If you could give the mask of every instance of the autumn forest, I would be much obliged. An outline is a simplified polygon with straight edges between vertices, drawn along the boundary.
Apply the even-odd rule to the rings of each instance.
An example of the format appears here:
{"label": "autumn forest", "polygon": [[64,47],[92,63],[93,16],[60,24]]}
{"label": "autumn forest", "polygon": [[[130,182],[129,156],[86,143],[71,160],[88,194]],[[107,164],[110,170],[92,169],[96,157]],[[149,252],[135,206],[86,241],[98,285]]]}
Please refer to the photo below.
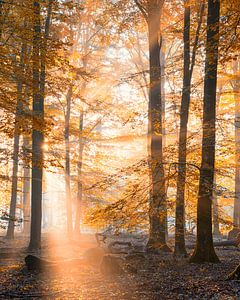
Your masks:
{"label": "autumn forest", "polygon": [[0,299],[160,299],[239,299],[240,263],[239,259],[240,239],[240,14],[240,0],[15,0],[0,0],[0,254]]}

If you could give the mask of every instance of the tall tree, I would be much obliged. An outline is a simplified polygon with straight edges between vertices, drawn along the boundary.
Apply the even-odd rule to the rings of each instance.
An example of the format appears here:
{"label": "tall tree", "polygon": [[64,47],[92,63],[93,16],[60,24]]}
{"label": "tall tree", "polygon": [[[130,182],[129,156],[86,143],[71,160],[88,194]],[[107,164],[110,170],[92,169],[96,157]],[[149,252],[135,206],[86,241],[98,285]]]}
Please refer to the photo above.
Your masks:
{"label": "tall tree", "polygon": [[202,152],[202,159],[200,173],[198,198],[197,211],[197,241],[195,250],[191,257],[190,262],[220,262],[215,252],[213,244],[212,227],[212,201],[214,177],[215,155],[216,131],[215,132],[216,114],[216,100],[217,78],[218,57],[219,35],[220,2],[221,0],[208,0],[207,33],[205,67],[204,90],[203,123]]}
{"label": "tall tree", "polygon": [[184,0],[184,39],[184,65],[183,86],[181,107],[180,118],[180,125],[179,148],[179,161],[178,170],[177,187],[176,210],[175,242],[175,254],[179,254],[186,255],[185,243],[184,236],[185,227],[184,208],[184,195],[185,189],[186,167],[187,136],[187,126],[189,110],[190,98],[190,38],[190,16],[191,12],[190,7],[190,3],[188,0]]}
{"label": "tall tree", "polygon": [[67,92],[66,99],[67,104],[66,102],[65,121],[65,130],[64,134],[65,142],[65,183],[66,201],[67,221],[67,231],[69,236],[71,236],[73,231],[72,209],[71,190],[71,182],[70,178],[71,174],[70,165],[70,140],[69,142],[70,136],[70,121],[71,109],[72,93],[72,84]]}
{"label": "tall tree", "polygon": [[213,191],[213,195],[212,199],[213,205],[213,235],[218,236],[222,235],[221,234],[220,230],[219,217],[219,211],[218,202],[217,193],[215,189],[216,189],[216,172],[214,175],[214,185],[215,187]]}
{"label": "tall tree", "polygon": [[[30,189],[31,185],[30,180],[30,169],[27,162],[24,161],[23,172],[23,198],[23,223],[24,221],[23,228],[23,233],[25,234],[29,234],[30,230]],[[25,159],[26,159],[28,150],[29,150],[30,146],[30,142],[28,137],[24,135],[23,140],[23,154]]]}
{"label": "tall tree", "polygon": [[240,69],[240,61],[238,57],[233,63],[233,67],[234,77],[235,77],[232,83],[235,102],[235,158],[235,191],[234,206],[233,221],[233,225],[234,227],[239,229],[240,225],[240,106],[238,94],[239,94],[240,84],[239,75],[238,73]]}
{"label": "tall tree", "polygon": [[[217,236],[221,236],[219,218],[219,211],[218,198],[216,188],[217,188],[216,184],[217,182],[216,178],[217,176],[216,171],[215,169],[214,176],[214,186],[212,202],[213,202],[213,235]],[[220,101],[222,92],[222,86],[219,85],[217,96],[216,105],[216,115],[218,115],[218,110],[220,105]]]}
{"label": "tall tree", "polygon": [[10,206],[10,210],[9,215],[10,215],[6,237],[10,239],[14,238],[15,219],[17,199],[18,176],[19,154],[20,127],[21,121],[20,119],[22,115],[23,105],[22,93],[23,89],[23,81],[24,65],[24,61],[26,53],[26,42],[24,41],[22,45],[20,57],[20,61],[16,79],[17,81],[17,100],[15,118],[14,132],[13,153],[13,159],[12,182],[11,197]]}
{"label": "tall tree", "polygon": [[36,250],[40,248],[41,242],[41,231],[42,209],[42,178],[43,170],[42,172],[43,156],[43,131],[42,131],[44,115],[44,106],[43,99],[40,93],[40,65],[41,61],[40,56],[41,31],[40,12],[40,5],[39,1],[33,1],[33,11],[34,15],[33,20],[33,26],[34,26],[32,46],[33,52],[32,56],[33,64],[33,68],[32,72],[33,76],[33,120],[32,143],[32,172],[31,195],[31,226],[30,239],[29,250]]}
{"label": "tall tree", "polygon": [[[30,138],[31,130],[28,123],[26,122],[27,123],[27,127],[23,129],[23,142],[22,146],[23,166],[23,233],[27,235],[29,235],[30,231],[30,210],[31,210],[30,206],[31,199],[30,195],[31,183],[31,168],[29,158],[29,154],[31,150],[31,142]],[[24,97],[24,105],[23,112],[25,120],[27,119],[30,114],[30,86],[26,86],[25,88]],[[31,51],[30,47],[27,52],[31,52]],[[25,67],[30,67],[29,65]]]}
{"label": "tall tree", "polygon": [[176,210],[175,217],[176,215],[175,238],[175,248],[174,255],[186,255],[185,240],[185,191],[186,173],[187,169],[186,165],[187,161],[187,128],[188,124],[190,103],[191,89],[191,82],[193,70],[195,64],[196,52],[198,44],[205,4],[203,3],[200,4],[199,15],[199,19],[194,43],[192,53],[192,61],[190,61],[190,32],[191,10],[190,1],[184,0],[184,31],[183,35],[184,47],[184,65],[183,84],[181,105],[180,118],[179,146],[178,151],[178,165],[177,188],[176,206]]}
{"label": "tall tree", "polygon": [[161,64],[160,60],[161,40],[161,30],[160,30],[162,10],[164,0],[147,1],[145,5],[137,0],[135,2],[142,13],[147,23],[148,27],[149,54],[150,76],[149,101],[149,127],[150,155],[150,163],[152,186],[150,198],[149,216],[150,226],[148,246],[149,249],[159,248],[163,250],[170,251],[166,243],[166,219],[167,215],[166,196],[164,171],[163,160],[163,118],[161,90]]}
{"label": "tall tree", "polygon": [[2,32],[3,20],[3,5],[4,1],[2,0],[0,0],[0,40],[2,36]]}
{"label": "tall tree", "polygon": [[45,23],[45,28],[43,38],[43,42],[41,38],[41,16],[40,1],[33,1],[33,13],[34,11],[33,24],[34,28],[33,33],[33,52],[32,56],[33,68],[32,72],[33,80],[33,119],[32,142],[32,173],[31,196],[31,227],[29,249],[32,250],[36,250],[40,248],[41,244],[41,233],[42,211],[42,189],[43,167],[44,121],[44,102],[45,92],[46,70],[46,63],[47,41],[49,34],[50,23],[52,11],[52,0],[49,0],[48,4],[47,15]]}
{"label": "tall tree", "polygon": [[81,211],[82,197],[82,170],[83,152],[84,148],[83,135],[83,130],[84,114],[82,109],[81,108],[79,119],[79,128],[78,147],[78,153],[77,172],[77,208],[76,212],[75,225],[74,229],[76,234],[79,234],[80,232]]}

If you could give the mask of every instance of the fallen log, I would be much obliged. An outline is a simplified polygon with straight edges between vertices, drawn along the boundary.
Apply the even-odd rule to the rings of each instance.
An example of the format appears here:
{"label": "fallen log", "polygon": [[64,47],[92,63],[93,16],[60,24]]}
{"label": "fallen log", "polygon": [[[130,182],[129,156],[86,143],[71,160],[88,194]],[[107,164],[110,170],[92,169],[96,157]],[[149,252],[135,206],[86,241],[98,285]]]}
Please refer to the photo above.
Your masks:
{"label": "fallen log", "polygon": [[214,242],[214,247],[220,247],[224,246],[222,247],[226,246],[224,247],[231,246],[238,247],[240,243],[240,240],[236,240],[238,239],[234,240],[230,240],[224,241]]}
{"label": "fallen log", "polygon": [[[128,254],[131,248],[133,248],[133,246],[131,242],[115,241],[112,242],[107,245],[108,250],[107,252],[114,254]],[[116,246],[120,246],[122,248],[117,247],[116,249]]]}
{"label": "fallen log", "polygon": [[104,233],[95,233],[95,236],[98,246],[101,246],[102,244],[106,245],[108,244],[108,240],[115,240],[116,242],[124,244],[125,243],[132,243],[133,245],[138,244],[146,244],[148,236],[146,235],[127,234],[111,234],[103,232]]}
{"label": "fallen log", "polygon": [[214,246],[216,247],[227,246],[231,246],[238,247],[240,244],[240,233],[238,233],[235,239],[229,240],[224,241],[214,242]]}
{"label": "fallen log", "polygon": [[[221,241],[215,242],[213,243],[214,247],[227,247],[231,246],[235,247],[239,247],[240,243],[240,233],[239,233],[236,238],[236,239]],[[195,244],[190,244],[186,245],[187,248],[191,249],[195,247]]]}

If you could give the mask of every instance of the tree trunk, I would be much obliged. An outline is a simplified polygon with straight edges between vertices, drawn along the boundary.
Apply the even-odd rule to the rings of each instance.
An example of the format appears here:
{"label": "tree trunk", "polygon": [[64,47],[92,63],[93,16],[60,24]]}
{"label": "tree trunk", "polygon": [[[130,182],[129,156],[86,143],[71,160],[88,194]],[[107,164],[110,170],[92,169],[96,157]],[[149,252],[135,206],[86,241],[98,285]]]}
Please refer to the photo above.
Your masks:
{"label": "tree trunk", "polygon": [[177,186],[176,209],[176,213],[175,220],[176,218],[175,233],[175,248],[174,255],[185,255],[187,254],[185,246],[185,191],[186,173],[187,151],[187,129],[189,114],[190,103],[191,89],[191,80],[195,64],[196,52],[198,44],[204,11],[205,6],[204,3],[200,3],[199,14],[199,19],[194,42],[192,53],[192,60],[190,66],[190,19],[191,15],[190,2],[187,0],[184,1],[185,10],[184,11],[184,33],[183,37],[184,43],[184,72],[183,85],[181,106],[180,119],[179,145],[178,154],[178,169]]}
{"label": "tree trunk", "polygon": [[[214,172],[214,182],[213,197],[212,202],[213,200],[213,235],[217,236],[221,236],[219,220],[219,213],[218,200],[216,190],[216,172]],[[222,91],[222,85],[219,89],[217,97],[217,102],[216,115],[218,115],[218,109],[220,104],[220,100]]]}
{"label": "tree trunk", "polygon": [[150,147],[152,191],[151,195],[149,212],[150,230],[149,235],[148,248],[152,249],[157,248],[168,251],[170,251],[166,244],[166,198],[165,183],[163,161],[163,138],[162,140],[163,129],[161,87],[161,75],[160,52],[161,47],[160,38],[161,37],[160,30],[160,20],[163,1],[151,1],[148,5],[148,21],[149,43],[150,69],[149,109]]}
{"label": "tree trunk", "polygon": [[176,214],[175,237],[175,255],[187,255],[185,247],[185,202],[184,204],[185,196],[186,165],[187,147],[187,128],[189,112],[190,98],[190,81],[191,83],[190,75],[190,16],[191,12],[190,8],[190,4],[188,0],[185,0],[184,3],[185,10],[184,11],[184,70],[183,85],[180,118],[179,150],[178,167],[177,187],[176,208]]}
{"label": "tree trunk", "polygon": [[[236,78],[233,82],[233,90],[235,102],[235,190],[234,207],[233,220],[233,224],[234,228],[239,228],[240,226],[240,112],[239,91],[240,86],[239,82],[240,82],[239,78]],[[235,76],[240,69],[239,64],[239,59],[233,62],[233,71]]]}
{"label": "tree trunk", "polygon": [[189,262],[196,262],[200,263],[205,262],[220,262],[213,247],[212,224],[212,201],[214,176],[215,154],[215,143],[216,139],[215,134],[216,110],[216,99],[217,77],[218,56],[219,34],[220,1],[220,0],[208,0],[207,32],[206,55],[205,69],[204,90],[203,124],[202,153],[202,158],[200,174],[198,199],[197,210],[197,242],[196,247],[192,256]]}
{"label": "tree trunk", "polygon": [[23,82],[22,84],[24,69],[24,60],[26,53],[26,42],[23,42],[21,50],[19,67],[19,71],[17,75],[17,99],[14,130],[13,154],[13,160],[12,181],[11,194],[10,211],[9,213],[10,217],[8,225],[7,233],[6,237],[10,239],[14,238],[15,217],[16,211],[17,197],[18,175],[19,150],[19,146],[20,134],[19,128],[21,128],[20,119],[22,115],[23,111],[22,93],[23,91]]}
{"label": "tree trunk", "polygon": [[30,239],[29,250],[36,250],[40,248],[41,244],[41,230],[42,208],[42,175],[43,153],[42,149],[43,143],[43,130],[44,110],[42,98],[40,92],[40,48],[41,36],[40,13],[40,6],[39,1],[33,1],[34,15],[34,23],[33,46],[33,120],[32,143],[32,172],[31,195],[31,226]]}
{"label": "tree trunk", "polygon": [[[161,89],[162,109],[162,122],[163,142],[163,162],[165,161],[164,152],[164,150],[166,146],[166,137],[167,137],[166,133],[166,129],[165,110],[166,102],[165,91],[165,69],[166,65],[165,46],[165,42],[166,44],[164,37],[161,37],[160,59],[161,81]],[[166,239],[168,239],[168,224],[167,205],[166,206],[166,219],[165,217],[166,223],[165,227],[166,233]],[[167,203],[168,185],[166,184],[165,186],[166,202]]]}
{"label": "tree trunk", "polygon": [[133,0],[141,12],[146,21],[148,26],[149,44],[150,85],[149,90],[148,117],[148,144],[149,166],[149,175],[152,184],[149,194],[149,240],[147,245],[148,249],[161,248],[162,250],[171,251],[166,244],[166,239],[167,211],[165,183],[163,161],[163,106],[161,90],[162,86],[161,77],[162,73],[161,68],[160,54],[161,48],[161,42],[160,23],[162,7],[164,3],[164,0],[147,1],[146,5],[142,5],[139,0]]}
{"label": "tree trunk", "polygon": [[43,166],[44,121],[44,99],[45,95],[46,67],[46,61],[47,41],[49,34],[50,22],[52,11],[52,0],[49,0],[47,15],[45,23],[44,39],[42,44],[41,41],[41,32],[40,9],[40,4],[38,0],[33,1],[34,17],[33,49],[33,120],[32,143],[32,175],[31,198],[31,228],[29,250],[38,250],[41,246],[41,234],[42,212],[42,188]]}
{"label": "tree trunk", "polygon": [[[213,190],[213,195],[212,199],[213,205],[213,235],[217,236],[221,236],[219,221],[219,212],[218,203],[217,194],[215,190]],[[216,188],[216,174],[214,174],[214,185]]]}
{"label": "tree trunk", "polygon": [[13,154],[13,164],[12,177],[11,198],[9,215],[9,219],[7,233],[6,237],[9,239],[13,239],[14,237],[15,220],[16,216],[17,193],[18,179],[18,165],[19,145],[19,141],[20,137],[18,132],[18,127],[16,117],[17,119],[17,115],[16,114],[15,123],[14,137]]}
{"label": "tree trunk", "polygon": [[[23,181],[24,179],[23,188],[23,233],[25,234],[29,234],[30,232],[30,169],[28,165],[24,162],[24,170]],[[27,152],[28,151],[26,150],[30,148],[29,138],[28,137],[24,137],[23,140],[23,152],[25,156]]]}
{"label": "tree trunk", "polygon": [[0,41],[2,37],[2,33],[3,21],[3,6],[4,0],[0,0]]}
{"label": "tree trunk", "polygon": [[80,234],[80,227],[81,215],[82,195],[82,160],[84,144],[83,141],[83,116],[84,118],[83,110],[81,110],[79,120],[79,140],[78,151],[79,155],[77,167],[78,176],[77,189],[77,206],[75,222],[75,232],[76,234]]}
{"label": "tree trunk", "polygon": [[65,142],[65,184],[66,202],[67,222],[67,231],[70,238],[72,235],[73,230],[72,211],[71,191],[70,170],[70,146],[69,142],[70,132],[70,120],[71,108],[72,90],[72,86],[71,86],[68,91],[66,98],[67,104],[65,116],[65,130],[64,134]]}

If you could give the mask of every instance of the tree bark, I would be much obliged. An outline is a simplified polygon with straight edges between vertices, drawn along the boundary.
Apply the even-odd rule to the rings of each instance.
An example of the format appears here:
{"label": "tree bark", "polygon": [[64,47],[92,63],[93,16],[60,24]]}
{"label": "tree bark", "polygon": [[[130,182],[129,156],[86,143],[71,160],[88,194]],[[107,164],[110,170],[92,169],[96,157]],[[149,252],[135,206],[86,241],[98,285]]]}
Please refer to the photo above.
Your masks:
{"label": "tree bark", "polygon": [[162,7],[164,1],[149,1],[147,11],[148,30],[149,36],[150,78],[149,101],[149,121],[150,159],[152,187],[149,211],[150,230],[149,235],[148,248],[152,249],[156,248],[168,251],[171,251],[166,244],[166,218],[167,212],[165,182],[163,162],[163,118],[162,103],[161,92],[161,69],[160,56],[161,42],[160,23]]}
{"label": "tree bark", "polygon": [[3,7],[4,1],[2,0],[0,0],[0,41],[2,37],[2,33],[3,21]]}
{"label": "tree bark", "polygon": [[[219,220],[219,212],[218,203],[217,194],[215,190],[213,190],[213,195],[212,199],[213,205],[213,235],[217,236],[221,236]],[[214,174],[214,185],[216,188],[216,174]]]}
{"label": "tree bark", "polygon": [[7,234],[6,237],[13,240],[14,236],[15,221],[17,198],[18,175],[19,153],[19,146],[20,134],[19,128],[21,128],[20,119],[22,115],[23,111],[23,103],[22,99],[23,85],[22,81],[24,72],[24,60],[26,53],[26,46],[27,48],[26,42],[23,42],[21,50],[19,67],[19,71],[17,75],[17,99],[14,130],[13,154],[13,161],[12,180],[11,193],[10,210],[9,214],[10,216],[8,224]]}
{"label": "tree bark", "polygon": [[205,68],[204,91],[203,123],[202,154],[202,158],[200,174],[198,198],[197,211],[197,240],[196,247],[192,256],[189,262],[196,262],[200,263],[205,262],[220,262],[213,247],[212,224],[212,201],[214,176],[215,154],[215,146],[216,138],[215,134],[216,110],[216,99],[217,77],[218,56],[219,34],[220,2],[220,0],[208,0],[207,32],[206,55]]}
{"label": "tree bark", "polygon": [[40,5],[39,1],[33,1],[34,17],[33,51],[33,120],[32,143],[32,171],[31,194],[31,224],[30,239],[29,250],[38,250],[41,245],[41,230],[42,208],[42,176],[43,152],[42,148],[43,144],[43,131],[44,109],[44,105],[43,100],[40,93],[40,48],[41,36],[40,13]]}
{"label": "tree bark", "polygon": [[[165,43],[166,43],[164,38],[165,37],[161,36],[161,41],[160,56],[160,60],[161,80],[161,89],[162,109],[162,120],[163,144],[163,161],[165,161],[165,155],[164,151],[166,146],[166,137],[167,139],[166,131],[165,108],[166,104],[165,89],[165,75],[166,77],[165,70],[166,66]],[[168,239],[168,216],[167,212],[168,208],[166,204],[166,219],[165,217],[166,223],[165,227],[166,233],[166,239]],[[168,185],[166,183],[165,187],[166,201],[167,204]]]}
{"label": "tree bark", "polygon": [[33,1],[34,19],[33,49],[33,120],[32,143],[32,173],[31,196],[31,226],[29,250],[38,250],[41,246],[41,234],[42,212],[42,189],[43,167],[43,154],[44,132],[44,103],[45,93],[46,71],[46,61],[47,41],[49,34],[50,22],[52,11],[52,0],[49,0],[47,15],[45,23],[45,27],[43,43],[41,43],[41,32],[40,9],[40,4],[38,0]]}
{"label": "tree bark", "polygon": [[179,160],[178,169],[177,186],[176,209],[176,213],[175,217],[176,221],[175,230],[175,248],[174,255],[187,255],[185,244],[185,202],[184,204],[185,196],[186,165],[187,147],[187,126],[189,113],[190,97],[190,86],[191,82],[190,73],[190,17],[191,13],[190,6],[190,2],[186,0],[184,2],[185,11],[184,9],[184,70],[183,84],[182,97],[180,117],[180,123],[179,146],[179,154],[178,162]]}
{"label": "tree bark", "polygon": [[148,249],[160,248],[163,250],[170,251],[166,243],[166,235],[167,213],[166,197],[165,182],[163,162],[163,106],[161,88],[162,88],[161,77],[162,74],[161,69],[160,53],[161,47],[161,39],[160,24],[162,8],[164,3],[164,0],[147,1],[145,6],[138,0],[134,0],[135,3],[139,9],[147,23],[148,27],[149,56],[150,74],[149,100],[148,109],[148,144],[149,164],[151,187],[149,194],[149,240],[147,246]]}
{"label": "tree bark", "polygon": [[67,104],[65,116],[65,130],[64,134],[65,142],[65,184],[66,202],[67,222],[67,231],[70,238],[72,236],[73,228],[72,211],[71,190],[70,169],[70,146],[69,142],[70,134],[70,120],[71,110],[72,90],[72,86],[71,86],[68,91],[66,98]]}
{"label": "tree bark", "polygon": [[[213,204],[213,235],[217,236],[221,236],[219,220],[219,213],[218,200],[216,190],[216,171],[214,171],[214,181],[213,198],[212,200]],[[217,100],[216,116],[218,113],[218,109],[220,104],[220,100],[222,91],[222,86],[220,86],[218,91]]]}
{"label": "tree bark", "polygon": [[78,176],[77,189],[77,206],[75,222],[75,232],[76,234],[80,234],[80,229],[81,231],[80,225],[81,219],[81,215],[82,195],[82,167],[83,151],[84,147],[83,138],[83,121],[84,115],[83,110],[81,110],[79,120],[79,138],[78,151],[79,155],[77,167]]}
{"label": "tree bark", "polygon": [[187,130],[189,114],[190,103],[191,89],[191,80],[195,63],[196,54],[199,38],[203,15],[205,6],[204,3],[200,3],[199,14],[199,19],[194,42],[192,53],[192,60],[190,65],[190,21],[191,15],[190,2],[186,0],[184,2],[185,11],[184,9],[184,32],[183,36],[184,44],[184,72],[183,85],[180,118],[179,146],[178,153],[178,167],[177,186],[176,207],[175,218],[176,222],[175,229],[175,247],[174,254],[186,256],[187,252],[185,246],[185,186],[186,178],[187,146]]}
{"label": "tree bark", "polygon": [[[240,82],[239,78],[236,78],[233,82],[233,90],[235,102],[235,195],[234,202],[233,223],[233,227],[235,228],[239,228],[240,226],[240,111],[239,94]],[[240,69],[239,64],[239,57],[237,60],[233,62],[233,71],[235,76]]]}
{"label": "tree bark", "polygon": [[20,137],[18,132],[17,134],[18,129],[17,120],[15,120],[14,140],[13,151],[13,162],[12,179],[11,194],[11,198],[9,216],[8,228],[7,231],[6,238],[11,239],[15,238],[14,237],[14,232],[16,217],[16,213],[17,195],[18,175],[18,166],[19,146],[19,141]]}
{"label": "tree bark", "polygon": [[[24,171],[23,178],[24,176],[23,191],[23,233],[25,234],[29,234],[30,232],[30,186],[31,188],[30,179],[30,169],[28,165],[24,162]],[[30,147],[30,145],[29,138],[25,136],[23,139],[23,152],[25,156],[27,153],[27,149],[31,148]]]}

